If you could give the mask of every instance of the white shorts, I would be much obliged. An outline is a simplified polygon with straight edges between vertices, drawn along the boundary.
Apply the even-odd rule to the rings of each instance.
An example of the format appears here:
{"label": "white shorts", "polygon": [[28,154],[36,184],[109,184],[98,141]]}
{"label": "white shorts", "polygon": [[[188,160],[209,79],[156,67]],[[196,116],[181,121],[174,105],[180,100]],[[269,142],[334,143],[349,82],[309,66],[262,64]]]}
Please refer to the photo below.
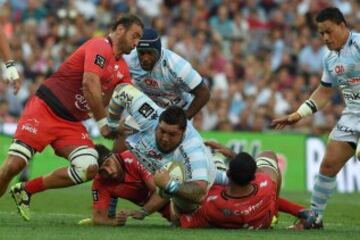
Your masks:
{"label": "white shorts", "polygon": [[360,134],[359,132],[347,126],[345,126],[339,123],[337,123],[335,127],[332,130],[328,138],[336,141],[347,142],[351,142],[355,144],[357,144],[358,140],[359,140]]}

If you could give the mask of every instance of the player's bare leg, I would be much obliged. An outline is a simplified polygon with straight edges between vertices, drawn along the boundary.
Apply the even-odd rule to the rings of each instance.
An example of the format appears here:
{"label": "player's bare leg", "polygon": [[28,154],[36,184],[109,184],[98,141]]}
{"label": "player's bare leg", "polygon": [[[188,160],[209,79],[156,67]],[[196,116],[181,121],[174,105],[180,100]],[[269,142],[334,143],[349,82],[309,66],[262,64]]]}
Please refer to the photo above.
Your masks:
{"label": "player's bare leg", "polygon": [[26,165],[26,161],[20,157],[13,155],[9,155],[0,168],[0,197],[4,194],[10,182],[13,178],[15,176],[19,173],[24,169]]}
{"label": "player's bare leg", "polygon": [[336,188],[336,176],[338,172],[342,169],[345,164],[354,154],[354,149],[346,142],[336,141],[330,139],[327,145],[325,155],[323,159],[321,164],[319,173],[316,177],[312,193],[311,204],[311,209],[315,211],[318,216],[315,222],[310,222],[306,228],[323,228],[322,218],[328,201],[331,195]]}
{"label": "player's bare leg", "polygon": [[71,165],[70,167],[64,167],[57,169],[46,176],[36,178],[24,183],[15,184],[11,189],[11,193],[14,198],[20,214],[25,220],[30,220],[30,197],[34,194],[49,189],[61,188],[83,183],[94,178],[98,170],[97,163],[97,153],[93,149],[86,146],[70,146],[57,151],[58,155],[69,158]]}

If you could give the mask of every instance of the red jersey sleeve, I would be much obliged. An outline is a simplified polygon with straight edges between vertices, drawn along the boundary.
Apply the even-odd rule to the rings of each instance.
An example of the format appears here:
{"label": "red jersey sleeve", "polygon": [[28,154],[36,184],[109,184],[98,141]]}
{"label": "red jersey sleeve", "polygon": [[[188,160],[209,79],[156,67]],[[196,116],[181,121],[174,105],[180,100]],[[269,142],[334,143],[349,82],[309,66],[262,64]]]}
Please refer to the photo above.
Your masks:
{"label": "red jersey sleeve", "polygon": [[107,41],[106,43],[106,40],[102,38],[98,38],[98,39],[89,42],[85,47],[85,55],[84,68],[84,72],[90,72],[94,73],[100,77],[101,77],[105,69],[105,64],[106,66],[107,61],[110,61],[111,54],[111,47]]}
{"label": "red jersey sleeve", "polygon": [[109,207],[111,196],[110,192],[108,191],[108,187],[100,181],[101,178],[98,174],[97,176],[93,181],[92,187],[93,207],[95,209],[108,209]]}
{"label": "red jersey sleeve", "polygon": [[209,227],[210,225],[206,217],[205,210],[202,206],[198,210],[191,214],[187,214],[181,215],[180,220],[180,226],[183,228],[202,228]]}

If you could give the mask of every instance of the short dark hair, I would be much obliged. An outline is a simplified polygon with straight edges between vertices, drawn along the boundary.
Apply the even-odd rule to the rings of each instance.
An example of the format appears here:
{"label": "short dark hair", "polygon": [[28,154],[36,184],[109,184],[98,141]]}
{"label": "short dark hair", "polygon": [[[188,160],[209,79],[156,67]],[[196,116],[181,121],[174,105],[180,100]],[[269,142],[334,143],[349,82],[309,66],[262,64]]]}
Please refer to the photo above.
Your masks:
{"label": "short dark hair", "polygon": [[347,23],[342,13],[338,8],[334,7],[329,7],[322,10],[317,14],[316,19],[317,22],[323,22],[328,20],[333,22],[337,24],[344,23],[347,27]]}
{"label": "short dark hair", "polygon": [[228,172],[227,170],[227,176],[229,177],[230,181],[241,186],[245,186],[255,179],[255,175],[257,167],[256,163],[253,157],[247,153],[245,152],[241,152],[236,155],[234,159],[230,160]]}
{"label": "short dark hair", "polygon": [[112,153],[107,147],[102,144],[96,144],[95,146],[95,150],[97,151],[99,156],[98,160],[98,164],[100,168],[101,166],[104,162]]}
{"label": "short dark hair", "polygon": [[115,31],[119,25],[122,25],[127,29],[133,25],[131,24],[136,24],[140,26],[142,28],[144,28],[144,25],[140,18],[134,15],[130,14],[125,14],[116,21],[112,26],[112,31]]}
{"label": "short dark hair", "polygon": [[187,121],[187,117],[185,112],[181,107],[175,106],[171,106],[161,113],[159,118],[159,122],[163,121],[168,124],[175,125],[175,124],[179,126],[181,128],[180,129],[184,130],[186,129]]}

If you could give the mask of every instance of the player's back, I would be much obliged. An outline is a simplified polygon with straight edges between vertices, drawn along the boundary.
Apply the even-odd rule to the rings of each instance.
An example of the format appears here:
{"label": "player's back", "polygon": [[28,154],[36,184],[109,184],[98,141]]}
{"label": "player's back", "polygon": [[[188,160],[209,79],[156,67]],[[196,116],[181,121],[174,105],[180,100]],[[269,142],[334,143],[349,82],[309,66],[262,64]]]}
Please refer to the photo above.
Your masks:
{"label": "player's back", "polygon": [[256,173],[256,179],[250,183],[254,186],[254,190],[250,195],[241,197],[233,197],[226,194],[226,189],[228,186],[217,185],[212,187],[203,205],[204,211],[209,222],[209,224],[215,227],[228,228],[235,228],[258,229],[267,228],[271,225],[272,218],[276,212],[276,186],[266,174]]}

